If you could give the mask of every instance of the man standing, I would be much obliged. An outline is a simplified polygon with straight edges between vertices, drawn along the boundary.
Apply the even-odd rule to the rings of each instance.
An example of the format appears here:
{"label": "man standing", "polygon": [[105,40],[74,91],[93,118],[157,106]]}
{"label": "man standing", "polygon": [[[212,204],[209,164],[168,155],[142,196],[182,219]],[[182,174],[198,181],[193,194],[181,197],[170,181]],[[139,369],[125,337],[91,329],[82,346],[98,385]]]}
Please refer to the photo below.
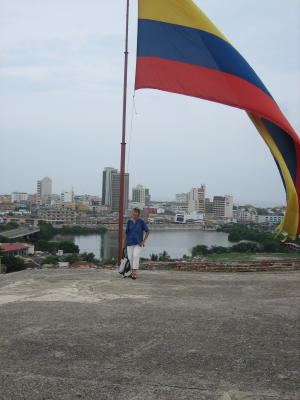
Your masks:
{"label": "man standing", "polygon": [[150,233],[148,227],[144,221],[144,220],[140,218],[140,209],[134,208],[131,213],[131,217],[127,222],[124,247],[127,247],[127,253],[128,257],[131,267],[131,272],[129,277],[136,280],[136,273],[139,268],[139,264],[141,251]]}

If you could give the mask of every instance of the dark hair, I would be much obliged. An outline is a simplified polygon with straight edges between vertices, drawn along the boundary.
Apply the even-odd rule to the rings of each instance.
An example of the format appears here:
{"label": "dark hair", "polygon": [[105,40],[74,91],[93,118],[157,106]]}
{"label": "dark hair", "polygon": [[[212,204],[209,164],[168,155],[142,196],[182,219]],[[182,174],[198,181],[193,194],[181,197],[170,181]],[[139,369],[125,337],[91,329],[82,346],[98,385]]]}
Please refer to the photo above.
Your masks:
{"label": "dark hair", "polygon": [[135,207],[135,209],[134,207],[132,211],[134,211],[138,213],[139,216],[141,212],[141,210],[137,207]]}

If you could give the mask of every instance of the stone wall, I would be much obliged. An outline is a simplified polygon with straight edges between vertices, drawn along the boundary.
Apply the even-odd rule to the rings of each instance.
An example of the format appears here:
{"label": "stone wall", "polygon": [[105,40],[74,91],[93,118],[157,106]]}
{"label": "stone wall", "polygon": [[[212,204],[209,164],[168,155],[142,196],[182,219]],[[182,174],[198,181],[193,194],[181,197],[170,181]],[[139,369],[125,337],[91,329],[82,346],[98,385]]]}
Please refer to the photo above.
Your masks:
{"label": "stone wall", "polygon": [[213,262],[195,262],[191,263],[185,262],[143,262],[140,269],[145,270],[163,270],[186,271],[211,272],[239,272],[280,271],[287,271],[300,270],[300,259],[290,259],[288,260],[272,260],[250,261],[229,261],[219,262],[221,261]]}

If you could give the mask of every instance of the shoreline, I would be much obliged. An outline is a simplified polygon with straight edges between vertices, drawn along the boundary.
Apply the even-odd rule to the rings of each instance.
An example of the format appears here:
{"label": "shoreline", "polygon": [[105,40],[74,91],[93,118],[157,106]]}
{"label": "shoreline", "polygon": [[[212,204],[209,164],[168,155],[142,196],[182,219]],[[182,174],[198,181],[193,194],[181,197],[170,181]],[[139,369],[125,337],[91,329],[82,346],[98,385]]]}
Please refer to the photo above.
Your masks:
{"label": "shoreline", "polygon": [[[150,231],[191,231],[196,230],[210,232],[210,231],[215,232],[216,232],[217,228],[211,229],[205,229],[202,225],[198,224],[193,225],[183,224],[147,224],[149,228]],[[100,226],[106,227],[105,228],[109,231],[118,231],[118,225],[116,224],[104,224]],[[124,225],[124,230],[125,228],[125,223]]]}

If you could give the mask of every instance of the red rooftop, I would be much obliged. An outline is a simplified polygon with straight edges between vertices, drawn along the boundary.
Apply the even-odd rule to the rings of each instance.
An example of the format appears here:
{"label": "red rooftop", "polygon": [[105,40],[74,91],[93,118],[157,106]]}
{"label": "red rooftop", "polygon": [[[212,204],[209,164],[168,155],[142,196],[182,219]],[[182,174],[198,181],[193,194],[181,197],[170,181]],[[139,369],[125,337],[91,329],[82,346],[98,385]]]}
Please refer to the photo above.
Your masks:
{"label": "red rooftop", "polygon": [[0,244],[0,250],[7,255],[27,255],[28,253],[28,249],[31,247],[22,244],[20,243],[9,243],[5,244]]}

